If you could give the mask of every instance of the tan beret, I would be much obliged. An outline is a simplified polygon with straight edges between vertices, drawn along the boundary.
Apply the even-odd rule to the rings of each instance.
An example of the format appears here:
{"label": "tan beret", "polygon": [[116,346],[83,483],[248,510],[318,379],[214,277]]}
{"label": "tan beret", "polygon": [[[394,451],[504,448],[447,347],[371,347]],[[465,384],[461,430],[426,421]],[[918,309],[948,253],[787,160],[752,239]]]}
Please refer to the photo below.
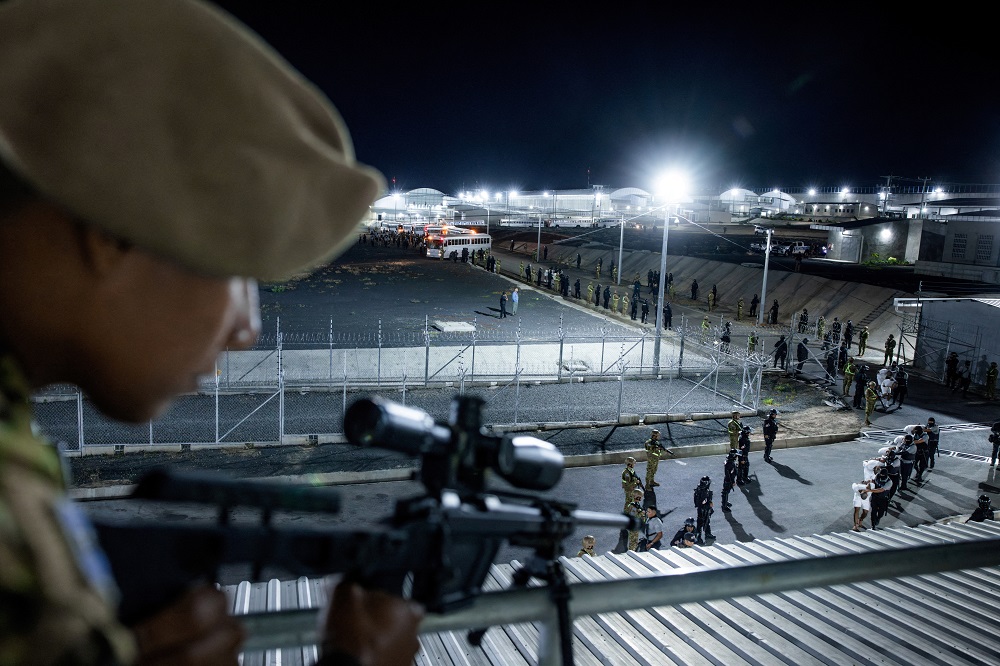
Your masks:
{"label": "tan beret", "polygon": [[252,32],[219,9],[194,0],[11,0],[0,4],[0,159],[48,199],[102,230],[204,274],[279,279],[329,260],[345,247],[385,183],[378,171],[356,163],[351,142],[341,117],[325,97]]}

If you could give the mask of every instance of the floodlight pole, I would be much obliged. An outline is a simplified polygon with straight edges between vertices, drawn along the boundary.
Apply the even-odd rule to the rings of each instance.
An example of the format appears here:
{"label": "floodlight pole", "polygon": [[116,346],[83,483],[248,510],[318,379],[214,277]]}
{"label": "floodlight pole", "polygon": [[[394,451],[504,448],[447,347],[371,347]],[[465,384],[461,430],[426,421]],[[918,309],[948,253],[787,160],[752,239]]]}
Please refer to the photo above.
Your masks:
{"label": "floodlight pole", "polygon": [[624,222],[624,213],[622,213],[621,221],[620,226],[620,240],[618,262],[618,275],[617,284],[621,286],[622,270],[623,240]]}
{"label": "floodlight pole", "polygon": [[758,319],[757,323],[761,324],[763,320],[763,312],[766,307],[766,295],[769,260],[771,245],[772,229],[766,229],[767,241],[765,249],[765,257],[761,299],[758,310]]}
{"label": "floodlight pole", "polygon": [[[656,324],[654,344],[654,374],[659,376],[660,370],[660,356],[663,320],[663,311],[666,270],[666,260],[668,245],[669,215],[669,205],[665,205],[665,220],[662,241],[660,269],[658,287],[658,298],[655,304],[656,309]],[[619,275],[621,270],[619,266]]]}

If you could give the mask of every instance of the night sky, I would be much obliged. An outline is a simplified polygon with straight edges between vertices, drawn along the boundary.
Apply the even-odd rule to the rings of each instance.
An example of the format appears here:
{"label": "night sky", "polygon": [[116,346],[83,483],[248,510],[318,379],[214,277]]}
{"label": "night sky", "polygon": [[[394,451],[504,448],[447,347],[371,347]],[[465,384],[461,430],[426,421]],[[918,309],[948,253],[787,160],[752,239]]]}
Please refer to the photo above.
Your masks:
{"label": "night sky", "polygon": [[657,174],[672,166],[684,168],[697,188],[880,186],[886,175],[931,179],[937,183],[1000,183],[1000,97],[992,22],[986,15],[952,16],[945,7],[926,9],[911,6],[898,16],[888,9],[825,5],[822,15],[801,5],[772,10],[761,4],[695,3],[711,10],[607,3],[598,12],[583,5],[445,4],[446,10],[424,2],[414,9],[355,2],[346,13],[339,2],[277,2],[269,3],[219,2],[258,32],[332,99],[350,128],[359,160],[377,167],[398,190],[431,187],[454,195],[463,190],[529,190],[635,186],[651,190]]}

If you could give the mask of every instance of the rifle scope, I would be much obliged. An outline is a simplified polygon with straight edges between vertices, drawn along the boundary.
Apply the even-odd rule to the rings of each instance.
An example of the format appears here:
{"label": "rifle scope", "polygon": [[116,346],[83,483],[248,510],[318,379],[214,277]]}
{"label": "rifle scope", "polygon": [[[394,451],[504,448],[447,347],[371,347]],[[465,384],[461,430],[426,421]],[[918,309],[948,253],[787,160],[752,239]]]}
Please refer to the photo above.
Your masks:
{"label": "rifle scope", "polygon": [[432,459],[446,459],[448,464],[444,466],[460,483],[491,469],[516,488],[535,490],[547,490],[555,486],[561,478],[564,461],[562,454],[551,444],[535,437],[486,434],[481,427],[480,415],[482,400],[467,395],[454,398],[449,425],[437,423],[426,412],[377,397],[359,399],[348,408],[344,421],[344,431],[349,443],[363,447],[374,446],[424,457],[425,470],[430,467],[441,469],[439,465],[426,465]]}

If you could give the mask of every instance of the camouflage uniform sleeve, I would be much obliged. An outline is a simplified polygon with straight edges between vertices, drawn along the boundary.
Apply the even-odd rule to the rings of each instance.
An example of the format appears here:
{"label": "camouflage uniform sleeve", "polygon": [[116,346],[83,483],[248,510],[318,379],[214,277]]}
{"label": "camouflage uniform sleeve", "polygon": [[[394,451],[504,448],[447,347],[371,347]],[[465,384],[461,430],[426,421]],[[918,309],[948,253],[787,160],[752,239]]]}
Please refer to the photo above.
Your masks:
{"label": "camouflage uniform sleeve", "polygon": [[33,434],[27,397],[7,360],[0,356],[0,664],[36,664],[113,665],[133,663],[136,655],[132,634],[116,621],[113,580],[102,552],[97,546],[88,520],[66,496],[59,455],[53,447]]}

